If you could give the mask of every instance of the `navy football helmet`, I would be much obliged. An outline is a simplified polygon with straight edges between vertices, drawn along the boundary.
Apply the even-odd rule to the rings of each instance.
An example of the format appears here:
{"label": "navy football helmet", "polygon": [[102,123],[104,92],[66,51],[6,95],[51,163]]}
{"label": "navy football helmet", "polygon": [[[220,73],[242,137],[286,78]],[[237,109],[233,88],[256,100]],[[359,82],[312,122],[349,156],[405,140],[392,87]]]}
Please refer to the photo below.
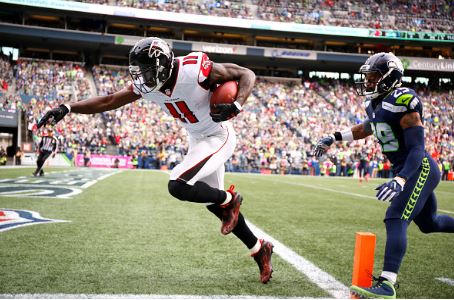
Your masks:
{"label": "navy football helmet", "polygon": [[404,69],[401,60],[391,53],[386,53],[382,52],[370,56],[364,64],[360,67],[359,72],[361,75],[361,81],[355,82],[358,95],[362,96],[366,96],[366,98],[372,100],[396,87],[400,87]]}
{"label": "navy football helmet", "polygon": [[174,56],[173,51],[167,43],[161,39],[156,37],[150,37],[139,40],[129,52],[129,73],[132,78],[134,86],[142,93],[147,93],[159,90],[170,77],[172,73]]}

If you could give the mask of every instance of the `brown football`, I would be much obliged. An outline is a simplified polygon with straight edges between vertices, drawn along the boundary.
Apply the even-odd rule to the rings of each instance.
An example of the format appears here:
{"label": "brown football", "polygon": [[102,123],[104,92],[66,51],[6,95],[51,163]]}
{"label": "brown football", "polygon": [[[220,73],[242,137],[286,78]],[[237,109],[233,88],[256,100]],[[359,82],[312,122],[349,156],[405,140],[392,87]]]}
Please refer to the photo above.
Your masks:
{"label": "brown football", "polygon": [[216,88],[211,96],[210,101],[210,107],[213,112],[214,110],[213,105],[216,104],[229,104],[233,103],[236,99],[238,91],[238,86],[236,81],[229,81],[220,85]]}

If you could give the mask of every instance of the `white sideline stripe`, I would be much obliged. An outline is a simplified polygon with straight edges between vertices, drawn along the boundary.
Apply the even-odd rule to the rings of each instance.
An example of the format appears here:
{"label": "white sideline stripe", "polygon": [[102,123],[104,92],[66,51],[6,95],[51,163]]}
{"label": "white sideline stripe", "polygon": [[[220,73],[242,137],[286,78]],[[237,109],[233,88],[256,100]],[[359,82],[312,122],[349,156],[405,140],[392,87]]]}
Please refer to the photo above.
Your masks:
{"label": "white sideline stripe", "polygon": [[[303,186],[309,188],[328,191],[336,193],[344,194],[361,198],[374,199],[375,201],[376,197],[361,194],[348,192],[336,190],[334,189],[326,188],[318,186],[314,186],[306,184],[295,182],[291,182],[276,180],[272,181],[277,182],[292,185]],[[448,210],[436,209],[440,212],[448,213],[450,214],[454,214],[454,212]]]}
{"label": "white sideline stripe", "polygon": [[0,294],[0,299],[154,299],[211,299],[224,300],[233,299],[261,299],[265,300],[270,299],[270,300],[281,299],[313,299],[315,298],[301,297],[303,298],[293,297],[279,297],[265,296],[243,295],[165,295],[143,294]]}
{"label": "white sideline stripe", "polygon": [[274,246],[274,252],[287,262],[297,269],[300,272],[307,276],[309,280],[313,282],[322,289],[335,298],[345,299],[350,298],[349,289],[344,285],[329,274],[325,272],[309,261],[302,257],[292,250],[257,227],[253,224],[246,220],[247,223],[251,230],[258,236],[262,237],[266,240],[272,242]]}
{"label": "white sideline stripe", "polygon": [[437,279],[438,280],[449,285],[454,286],[454,280],[449,278],[439,277],[435,279]]}
{"label": "white sideline stripe", "polygon": [[346,194],[347,195],[354,196],[362,198],[372,199],[376,199],[376,197],[366,195],[355,193],[341,191],[334,189],[327,188],[323,187],[310,185],[297,182],[292,182],[277,180],[272,180],[275,182],[283,183],[287,184],[292,185],[302,186],[314,189],[328,191],[336,193]]}
{"label": "white sideline stripe", "polygon": [[123,171],[113,171],[115,172],[108,173],[104,175],[103,175],[96,179],[88,182],[81,186],[83,188],[87,188],[106,178],[111,176],[114,175],[121,173]]}

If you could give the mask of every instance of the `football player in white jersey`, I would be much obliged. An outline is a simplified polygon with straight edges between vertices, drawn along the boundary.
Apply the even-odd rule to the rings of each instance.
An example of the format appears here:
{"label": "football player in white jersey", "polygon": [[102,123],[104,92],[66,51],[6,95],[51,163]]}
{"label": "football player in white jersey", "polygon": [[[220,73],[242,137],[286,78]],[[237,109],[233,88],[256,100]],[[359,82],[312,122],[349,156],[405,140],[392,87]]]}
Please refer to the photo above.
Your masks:
{"label": "football player in white jersey", "polygon": [[[241,112],[242,107],[252,90],[255,80],[255,74],[250,70],[231,63],[213,63],[204,52],[194,52],[182,57],[174,57],[173,52],[167,43],[159,38],[150,37],[138,41],[129,52],[129,70],[133,83],[128,87],[110,95],[93,97],[76,103],[64,104],[47,112],[38,124],[38,128],[49,123],[54,125],[69,113],[93,114],[115,109],[142,98],[160,105],[162,109],[178,120],[187,130],[189,137],[189,148],[184,160],[171,171],[168,189],[170,194],[180,200],[206,204],[209,211],[221,219],[221,232],[225,235],[233,232],[249,249],[259,267],[261,283],[268,283],[272,274],[271,256],[273,252],[273,246],[269,241],[260,240],[252,233],[239,209],[243,198],[239,193],[234,191],[234,185],[224,192],[224,163],[232,156],[236,143],[236,136],[230,122],[225,122]],[[215,113],[210,113],[210,102],[211,90],[218,84],[233,80],[238,82],[238,94],[235,103],[218,105]]]}

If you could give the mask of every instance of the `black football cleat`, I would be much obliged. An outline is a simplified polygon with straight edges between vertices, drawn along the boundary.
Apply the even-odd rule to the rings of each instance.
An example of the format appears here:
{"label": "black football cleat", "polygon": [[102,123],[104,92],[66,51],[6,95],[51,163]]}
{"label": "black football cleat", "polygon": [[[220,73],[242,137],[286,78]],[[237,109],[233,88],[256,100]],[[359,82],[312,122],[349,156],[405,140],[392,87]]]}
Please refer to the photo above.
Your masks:
{"label": "black football cleat", "polygon": [[224,236],[232,232],[236,226],[238,222],[238,217],[241,205],[243,198],[238,192],[234,192],[234,185],[230,185],[232,186],[226,191],[232,195],[232,200],[224,206],[220,205],[223,210],[222,215],[222,221],[221,232]]}
{"label": "black football cleat", "polygon": [[354,285],[350,286],[350,290],[353,295],[362,299],[377,299],[375,298],[384,299],[396,299],[396,293],[395,286],[389,280],[385,278],[380,276],[379,278],[373,277],[374,281],[376,282],[373,286],[369,288],[365,288]]}
{"label": "black football cleat", "polygon": [[264,240],[260,240],[261,246],[259,251],[254,254],[252,254],[252,256],[256,262],[259,267],[260,273],[260,280],[263,284],[267,284],[268,282],[272,277],[273,267],[272,269],[271,257],[273,253],[273,249],[274,247],[272,243]]}

